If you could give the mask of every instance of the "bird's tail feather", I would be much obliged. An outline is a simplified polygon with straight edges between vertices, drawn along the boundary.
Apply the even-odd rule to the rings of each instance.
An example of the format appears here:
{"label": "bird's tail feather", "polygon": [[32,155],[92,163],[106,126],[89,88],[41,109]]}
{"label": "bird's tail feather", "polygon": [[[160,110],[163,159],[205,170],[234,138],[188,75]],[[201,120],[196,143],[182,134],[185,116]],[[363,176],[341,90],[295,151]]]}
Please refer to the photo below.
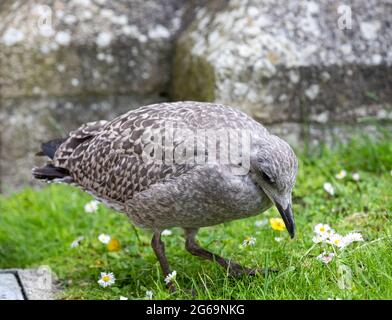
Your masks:
{"label": "bird's tail feather", "polygon": [[41,145],[41,151],[36,154],[38,156],[47,156],[51,159],[53,159],[55,153],[61,144],[65,142],[68,139],[66,138],[59,138],[61,139],[56,139],[48,141],[49,142],[43,143]]}
{"label": "bird's tail feather", "polygon": [[38,168],[34,168],[32,171],[34,178],[41,180],[45,180],[50,181],[55,180],[60,181],[58,180],[63,180],[70,177],[69,172],[68,170],[63,168],[57,167],[51,164],[47,164],[47,165]]}

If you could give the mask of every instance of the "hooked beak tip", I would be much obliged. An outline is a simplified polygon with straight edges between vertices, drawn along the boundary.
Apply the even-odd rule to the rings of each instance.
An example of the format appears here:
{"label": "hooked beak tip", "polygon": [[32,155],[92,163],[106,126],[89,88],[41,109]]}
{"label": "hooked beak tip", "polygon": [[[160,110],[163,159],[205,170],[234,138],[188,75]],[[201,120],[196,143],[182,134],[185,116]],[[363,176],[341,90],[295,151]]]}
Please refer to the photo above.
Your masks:
{"label": "hooked beak tip", "polygon": [[295,229],[296,229],[294,217],[292,211],[291,204],[288,205],[286,209],[283,209],[280,204],[277,203],[275,204],[285,224],[287,230],[291,238],[293,239],[295,235]]}

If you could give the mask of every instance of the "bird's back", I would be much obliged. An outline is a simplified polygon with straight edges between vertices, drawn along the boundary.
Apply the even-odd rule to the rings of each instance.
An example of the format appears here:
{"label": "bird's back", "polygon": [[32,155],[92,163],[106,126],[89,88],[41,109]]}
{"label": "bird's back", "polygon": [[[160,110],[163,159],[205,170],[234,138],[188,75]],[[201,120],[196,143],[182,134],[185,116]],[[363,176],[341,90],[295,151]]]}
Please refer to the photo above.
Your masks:
{"label": "bird's back", "polygon": [[[116,118],[109,122],[103,121],[87,124],[72,132],[67,140],[58,148],[53,160],[54,165],[68,170],[75,183],[96,195],[108,199],[122,202],[132,198],[135,193],[145,190],[155,183],[178,176],[195,166],[193,164],[146,162],[142,152],[145,147],[144,135],[148,132],[153,132],[164,135],[164,128],[172,125],[192,130],[207,129],[239,129],[258,130],[262,134],[266,131],[262,126],[243,113],[235,109],[212,103],[188,102],[175,102],[150,105],[133,110]],[[175,138],[173,145],[177,145],[187,137],[180,136]]]}

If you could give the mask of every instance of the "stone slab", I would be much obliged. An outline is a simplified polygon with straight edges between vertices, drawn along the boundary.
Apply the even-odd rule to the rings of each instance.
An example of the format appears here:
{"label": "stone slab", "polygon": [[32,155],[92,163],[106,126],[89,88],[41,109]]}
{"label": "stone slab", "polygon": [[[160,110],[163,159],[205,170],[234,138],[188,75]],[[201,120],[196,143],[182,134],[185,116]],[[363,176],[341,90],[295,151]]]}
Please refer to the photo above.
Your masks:
{"label": "stone slab", "polygon": [[0,270],[0,300],[54,300],[59,292],[58,283],[55,274],[51,272],[50,268],[46,266],[42,266],[35,269],[12,269]]}
{"label": "stone slab", "polygon": [[[392,54],[388,45],[392,40],[390,19],[391,7],[389,0],[358,0],[346,5],[337,1],[321,0],[317,1],[301,0],[290,1],[280,0],[217,0],[210,2],[223,4],[216,10],[212,8],[200,8],[193,23],[182,33],[176,44],[172,78],[172,100],[185,100],[213,101],[242,109],[264,125],[274,125],[284,123],[297,123],[331,125],[349,124],[356,125],[370,119],[374,122],[392,122],[392,72]],[[352,13],[353,25],[346,28],[337,24],[345,17],[350,20]],[[346,16],[341,16],[344,9],[348,12]]]}
{"label": "stone slab", "polygon": [[0,300],[25,300],[23,294],[22,289],[19,284],[16,276],[12,273],[3,273],[1,274],[0,275]]}

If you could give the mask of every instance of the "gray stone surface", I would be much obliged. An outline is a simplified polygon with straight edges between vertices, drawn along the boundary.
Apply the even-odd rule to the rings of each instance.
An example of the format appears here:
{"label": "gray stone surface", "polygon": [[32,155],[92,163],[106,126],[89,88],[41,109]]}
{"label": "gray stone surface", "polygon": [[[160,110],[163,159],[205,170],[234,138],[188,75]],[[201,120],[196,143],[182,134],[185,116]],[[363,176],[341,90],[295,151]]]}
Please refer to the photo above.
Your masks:
{"label": "gray stone surface", "polygon": [[285,140],[298,148],[308,148],[309,151],[316,149],[320,146],[320,142],[324,143],[328,146],[333,146],[342,143],[347,143],[353,137],[365,136],[372,139],[382,138],[384,133],[388,131],[392,132],[392,124],[388,123],[383,124],[365,123],[354,124],[338,123],[326,123],[328,124],[312,123],[285,122],[281,123],[269,124],[265,126],[273,133],[281,137],[285,137]]}
{"label": "gray stone surface", "polygon": [[12,1],[1,1],[0,10],[0,187],[3,192],[32,183],[30,172],[35,160],[34,154],[42,141],[53,138],[77,127],[83,122],[110,118],[144,104],[168,100],[173,44],[178,33],[191,19],[195,1],[169,0],[124,0],[120,1],[98,0],[22,0]]}
{"label": "gray stone surface", "polygon": [[145,103],[155,102],[157,98],[152,97],[148,99],[145,97],[115,96],[77,97],[26,97],[16,101],[7,99],[3,100],[0,113],[0,172],[2,192],[11,192],[15,187],[33,185],[31,174],[31,168],[35,165],[39,165],[44,159],[34,156],[42,142],[58,137],[64,136],[69,130],[73,130],[82,123],[102,119],[110,119],[120,114]]}
{"label": "gray stone surface", "polygon": [[[336,136],[348,137],[354,132],[365,129],[372,133],[376,123],[387,129],[392,126],[392,27],[391,23],[392,7],[390,0],[321,1],[293,0],[201,0],[123,0],[119,1],[99,0],[2,0],[0,4],[0,191],[6,192],[33,183],[30,177],[31,166],[41,164],[33,155],[42,141],[60,136],[84,122],[102,119],[108,119],[140,105],[169,100],[188,100],[215,101],[239,107],[295,145],[319,140],[334,141]],[[352,28],[342,30],[338,28],[342,4],[351,7]]]}
{"label": "gray stone surface", "polygon": [[0,300],[24,300],[24,298],[21,287],[20,286],[17,279],[13,273],[0,273]]}
{"label": "gray stone surface", "polygon": [[[162,1],[146,0],[108,1],[77,0],[65,1],[55,0],[29,1],[15,1],[0,12],[1,82],[0,93],[7,98],[29,96],[99,95],[118,94],[154,95],[166,92],[169,79],[172,40],[180,30],[185,9],[185,2],[178,0],[166,0]],[[44,17],[50,18],[52,24],[39,24]]]}
{"label": "gray stone surface", "polygon": [[52,300],[56,298],[59,292],[58,282],[55,274],[51,272],[50,268],[46,266],[42,266],[36,269],[12,269],[0,270],[0,300]]}
{"label": "gray stone surface", "polygon": [[[345,2],[325,0],[320,1],[252,0],[231,0],[214,2],[214,7],[199,9],[195,20],[182,35],[177,44],[173,78],[173,97],[178,100],[189,99],[208,101],[212,100],[240,107],[264,124],[276,125],[280,123],[332,124],[336,123],[355,124],[369,118],[379,121],[392,121],[392,115],[392,56],[390,48],[392,41],[392,26],[390,22],[392,14],[391,2],[386,0],[362,0]],[[337,10],[341,4],[351,5],[352,29],[339,29],[338,24],[341,12]]]}

